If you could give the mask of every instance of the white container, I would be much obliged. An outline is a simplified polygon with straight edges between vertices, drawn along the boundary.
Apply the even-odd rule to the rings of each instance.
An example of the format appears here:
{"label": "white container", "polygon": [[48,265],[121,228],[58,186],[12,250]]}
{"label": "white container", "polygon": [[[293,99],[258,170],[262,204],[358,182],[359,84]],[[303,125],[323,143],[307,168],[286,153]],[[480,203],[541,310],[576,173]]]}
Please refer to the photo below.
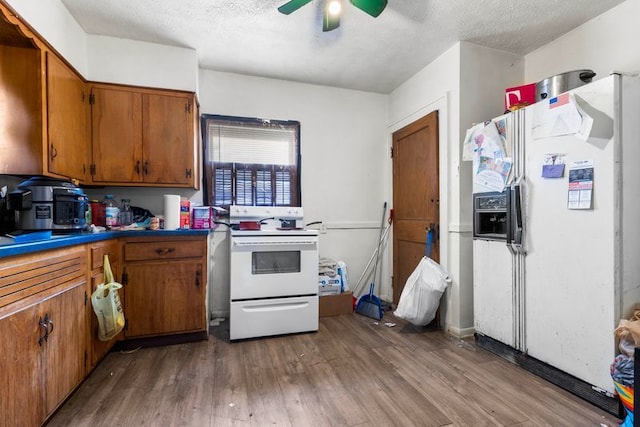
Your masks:
{"label": "white container", "polygon": [[177,230],[180,226],[180,219],[181,195],[164,195],[164,216],[165,220],[164,225],[164,229],[169,230]]}

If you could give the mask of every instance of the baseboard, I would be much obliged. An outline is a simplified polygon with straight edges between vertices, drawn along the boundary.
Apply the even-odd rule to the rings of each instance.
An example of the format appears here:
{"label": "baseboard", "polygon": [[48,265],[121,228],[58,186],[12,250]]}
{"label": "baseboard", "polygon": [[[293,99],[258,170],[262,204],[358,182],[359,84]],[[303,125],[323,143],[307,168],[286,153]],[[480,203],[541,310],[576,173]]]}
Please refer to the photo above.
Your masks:
{"label": "baseboard", "polygon": [[611,414],[620,418],[624,417],[624,411],[617,397],[611,397],[601,391],[595,390],[592,385],[565,372],[532,357],[494,339],[478,333],[475,336],[477,346],[493,353],[554,384]]}
{"label": "baseboard", "polygon": [[197,332],[181,334],[159,336],[140,338],[129,339],[120,341],[117,342],[112,349],[112,351],[127,351],[142,347],[152,347],[169,345],[182,344],[192,342],[202,341],[208,339],[208,331],[203,331],[201,332]]}
{"label": "baseboard", "polygon": [[444,330],[448,333],[458,338],[465,338],[473,336],[475,332],[475,330],[473,327],[469,328],[459,328],[448,325],[445,325]]}

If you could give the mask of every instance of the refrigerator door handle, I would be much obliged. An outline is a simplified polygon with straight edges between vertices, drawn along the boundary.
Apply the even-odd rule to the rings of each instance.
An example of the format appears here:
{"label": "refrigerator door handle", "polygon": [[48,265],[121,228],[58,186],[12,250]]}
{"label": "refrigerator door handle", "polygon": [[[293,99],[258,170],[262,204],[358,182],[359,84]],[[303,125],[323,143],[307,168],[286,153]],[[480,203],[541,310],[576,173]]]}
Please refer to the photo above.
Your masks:
{"label": "refrigerator door handle", "polygon": [[513,244],[520,249],[522,247],[524,230],[523,220],[522,197],[522,186],[520,182],[512,184],[511,190],[512,194],[512,205],[510,205],[513,211],[513,222],[512,226],[513,240]]}
{"label": "refrigerator door handle", "polygon": [[512,204],[512,194],[513,190],[512,186],[506,189],[506,241],[507,246],[511,247],[514,242],[514,222]]}
{"label": "refrigerator door handle", "polygon": [[513,183],[506,191],[506,203],[507,207],[506,224],[506,244],[512,252],[522,252],[523,234],[524,234],[522,206],[522,191],[521,182]]}

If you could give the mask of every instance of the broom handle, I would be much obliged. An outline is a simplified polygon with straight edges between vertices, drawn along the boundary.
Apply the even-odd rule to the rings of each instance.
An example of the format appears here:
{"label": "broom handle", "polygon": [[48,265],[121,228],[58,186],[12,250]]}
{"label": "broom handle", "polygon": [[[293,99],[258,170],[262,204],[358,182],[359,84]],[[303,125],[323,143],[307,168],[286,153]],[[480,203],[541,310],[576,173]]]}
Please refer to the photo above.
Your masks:
{"label": "broom handle", "polygon": [[375,283],[377,279],[377,270],[380,252],[380,248],[381,242],[380,242],[382,238],[387,207],[387,202],[385,201],[383,205],[383,210],[381,222],[380,229],[378,244],[377,253],[374,270],[374,274],[370,291],[372,295],[375,288]]}
{"label": "broom handle", "polygon": [[353,292],[354,295],[358,295],[360,290],[360,286],[371,264],[378,253],[382,244],[386,237],[392,224],[389,224],[385,229],[383,234],[376,248],[372,254],[369,260],[355,286]]}

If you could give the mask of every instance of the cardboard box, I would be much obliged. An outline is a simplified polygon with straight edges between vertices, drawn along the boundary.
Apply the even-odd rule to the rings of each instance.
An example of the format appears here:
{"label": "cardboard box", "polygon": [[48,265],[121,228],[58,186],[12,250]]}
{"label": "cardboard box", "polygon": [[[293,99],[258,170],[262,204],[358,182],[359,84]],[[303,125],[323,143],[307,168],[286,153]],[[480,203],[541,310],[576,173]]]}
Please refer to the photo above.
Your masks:
{"label": "cardboard box", "polygon": [[323,275],[318,276],[319,290],[319,296],[328,295],[333,295],[340,294],[342,289],[342,284],[340,276],[336,276],[332,277]]}
{"label": "cardboard box", "polygon": [[213,216],[211,208],[207,206],[208,207],[192,207],[192,218],[191,227],[194,229],[209,229],[213,228]]}
{"label": "cardboard box", "polygon": [[534,83],[524,85],[505,89],[505,110],[507,110],[513,105],[522,105],[520,106],[535,104],[535,83]]}
{"label": "cardboard box", "polygon": [[337,295],[327,295],[319,297],[319,317],[324,317],[353,314],[353,296],[351,291],[347,291]]}

